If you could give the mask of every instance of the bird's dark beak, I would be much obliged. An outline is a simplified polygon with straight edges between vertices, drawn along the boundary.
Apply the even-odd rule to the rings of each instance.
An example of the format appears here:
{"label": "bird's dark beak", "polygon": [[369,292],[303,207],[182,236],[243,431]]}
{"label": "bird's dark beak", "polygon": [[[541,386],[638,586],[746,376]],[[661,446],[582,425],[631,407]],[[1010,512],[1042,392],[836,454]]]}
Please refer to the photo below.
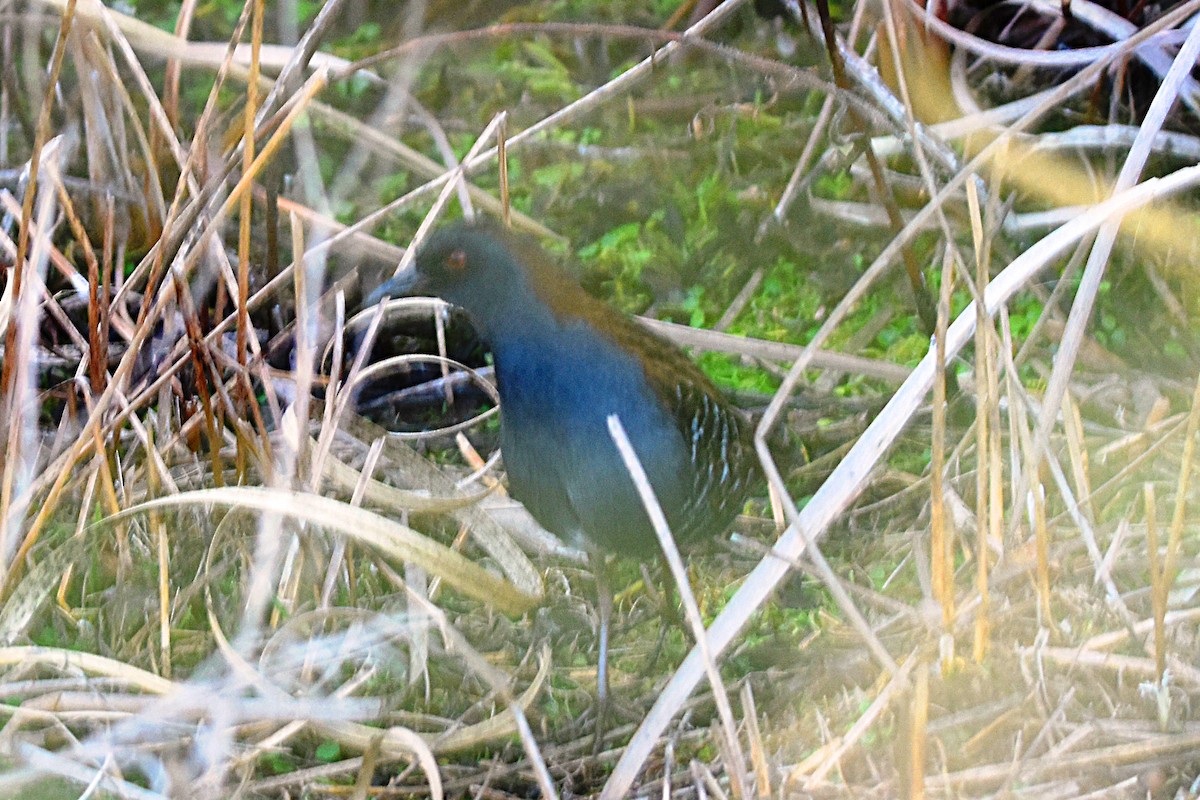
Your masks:
{"label": "bird's dark beak", "polygon": [[367,297],[364,303],[365,308],[375,305],[387,297],[395,298],[408,296],[420,293],[424,283],[423,276],[415,268],[410,266],[410,268],[382,284]]}

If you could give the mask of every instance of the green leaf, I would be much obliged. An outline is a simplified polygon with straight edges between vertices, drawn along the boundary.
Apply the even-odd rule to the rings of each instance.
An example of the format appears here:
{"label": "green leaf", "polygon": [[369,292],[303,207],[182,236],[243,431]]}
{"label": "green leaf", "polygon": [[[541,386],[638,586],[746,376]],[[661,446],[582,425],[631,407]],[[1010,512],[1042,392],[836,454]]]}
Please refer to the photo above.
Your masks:
{"label": "green leaf", "polygon": [[322,763],[332,763],[341,759],[341,750],[338,742],[331,740],[325,740],[318,745],[314,754],[316,759]]}

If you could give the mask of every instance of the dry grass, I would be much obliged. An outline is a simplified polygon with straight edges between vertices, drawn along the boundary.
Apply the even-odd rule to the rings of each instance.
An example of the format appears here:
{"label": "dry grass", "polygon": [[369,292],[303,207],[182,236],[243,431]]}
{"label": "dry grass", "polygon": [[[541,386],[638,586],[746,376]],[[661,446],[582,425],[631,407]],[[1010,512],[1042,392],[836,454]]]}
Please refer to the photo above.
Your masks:
{"label": "dry grass", "polygon": [[[682,33],[614,25],[518,24],[420,37],[357,65],[317,52],[343,4],[329,2],[294,48],[263,44],[263,3],[247,3],[229,45],[185,40],[195,4],[185,1],[177,37],[89,0],[38,0],[4,21],[0,157],[21,173],[2,188],[3,482],[0,486],[1,795],[14,797],[639,796],[722,797],[1200,797],[1200,727],[1190,716],[1200,691],[1193,453],[1200,413],[1200,381],[1131,367],[1099,346],[1088,329],[1118,240],[1159,298],[1144,318],[1172,320],[1189,340],[1194,292],[1180,274],[1195,261],[1196,231],[1188,206],[1200,168],[1162,166],[1200,156],[1200,141],[1164,126],[1198,101],[1193,77],[1200,27],[1163,42],[1199,5],[1191,0],[1136,31],[1075,0],[1072,12],[1120,41],[1093,50],[998,50],[902,3],[853,5],[845,41],[870,43],[870,61],[843,45],[845,88],[834,92],[820,74],[717,41],[743,4],[729,0]],[[622,719],[592,755],[591,586],[578,558],[504,503],[489,455],[460,435],[476,418],[418,437],[389,436],[357,413],[358,391],[421,358],[438,364],[447,384],[491,388],[486,377],[439,356],[371,360],[385,310],[352,313],[355,299],[399,267],[451,202],[503,217],[517,227],[569,242],[571,235],[511,209],[508,159],[598,110],[625,107],[647,82],[687,72],[692,57],[764,77],[781,92],[818,91],[826,98],[790,178],[781,174],[757,240],[786,225],[798,197],[829,217],[887,226],[884,208],[817,196],[812,177],[846,165],[827,128],[844,108],[913,208],[892,210],[893,235],[802,347],[663,327],[683,344],[741,354],[784,376],[764,415],[759,440],[781,534],[738,537],[719,557],[695,559],[684,610],[702,643],[671,630],[665,657],[651,658],[662,621],[652,582],[619,595],[616,676]],[[407,84],[436,50],[538,35],[637,40],[654,54],[520,131],[505,112],[479,124],[473,145],[459,161],[440,121],[411,102]],[[825,349],[924,233],[938,239],[937,343],[914,370]],[[852,440],[807,467],[777,463],[766,435],[788,425],[791,397],[851,372],[899,386]],[[1158,81],[1139,128],[1112,122],[1039,135],[1037,125],[1127,59],[1142,59]],[[1051,87],[988,110],[972,106],[970,50],[1027,71],[1051,61],[1078,70]],[[333,108],[332,89],[354,80],[380,89],[379,118],[412,107],[440,164],[364,116]],[[345,226],[332,219],[369,162],[400,166],[414,177],[404,195]],[[1064,275],[1032,329],[1016,335],[1010,314],[1065,259]],[[907,474],[884,459],[900,439],[932,454],[924,475]],[[817,577],[828,609],[791,608],[796,572]],[[415,209],[424,217],[402,249],[372,233]],[[196,73],[216,77],[204,107],[187,108],[179,86]],[[386,314],[445,321],[439,303],[393,300]],[[335,136],[348,166],[326,187],[315,166]],[[412,437],[458,445],[452,467],[414,451]],[[948,391],[945,365],[970,347],[970,376]],[[297,190],[280,197],[274,167],[290,151]],[[758,270],[721,319],[732,322],[764,278]],[[786,487],[814,473],[819,484],[803,504]],[[976,300],[952,315],[952,288]],[[1008,208],[1014,190],[1040,210]]]}

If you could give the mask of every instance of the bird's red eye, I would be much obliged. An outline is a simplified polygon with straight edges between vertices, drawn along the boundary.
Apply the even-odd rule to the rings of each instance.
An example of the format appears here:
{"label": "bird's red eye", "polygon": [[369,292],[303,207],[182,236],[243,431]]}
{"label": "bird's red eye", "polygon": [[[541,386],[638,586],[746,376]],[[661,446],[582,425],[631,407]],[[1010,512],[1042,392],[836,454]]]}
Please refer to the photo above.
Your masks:
{"label": "bird's red eye", "polygon": [[466,254],[462,249],[452,251],[445,259],[446,266],[453,271],[460,272],[466,267]]}

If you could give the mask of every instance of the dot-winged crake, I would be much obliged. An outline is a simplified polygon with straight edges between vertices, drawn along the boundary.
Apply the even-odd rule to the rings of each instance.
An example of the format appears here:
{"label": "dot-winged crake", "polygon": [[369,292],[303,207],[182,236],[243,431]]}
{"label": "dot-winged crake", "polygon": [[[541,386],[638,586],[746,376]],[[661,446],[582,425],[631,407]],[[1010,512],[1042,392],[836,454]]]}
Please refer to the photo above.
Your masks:
{"label": "dot-winged crake", "polygon": [[746,499],[758,473],[747,422],[680,349],[587,293],[555,266],[538,246],[490,224],[468,223],[441,229],[417,252],[415,267],[380,286],[367,301],[371,304],[386,296],[432,294],[462,308],[492,350],[501,408],[501,446],[510,491],[544,527],[590,553],[600,593],[600,714],[607,698],[607,636],[611,597],[604,580],[604,553],[643,559],[660,552],[656,534],[608,430],[607,418],[614,413],[620,419],[647,474],[676,541],[680,544],[725,533]]}

